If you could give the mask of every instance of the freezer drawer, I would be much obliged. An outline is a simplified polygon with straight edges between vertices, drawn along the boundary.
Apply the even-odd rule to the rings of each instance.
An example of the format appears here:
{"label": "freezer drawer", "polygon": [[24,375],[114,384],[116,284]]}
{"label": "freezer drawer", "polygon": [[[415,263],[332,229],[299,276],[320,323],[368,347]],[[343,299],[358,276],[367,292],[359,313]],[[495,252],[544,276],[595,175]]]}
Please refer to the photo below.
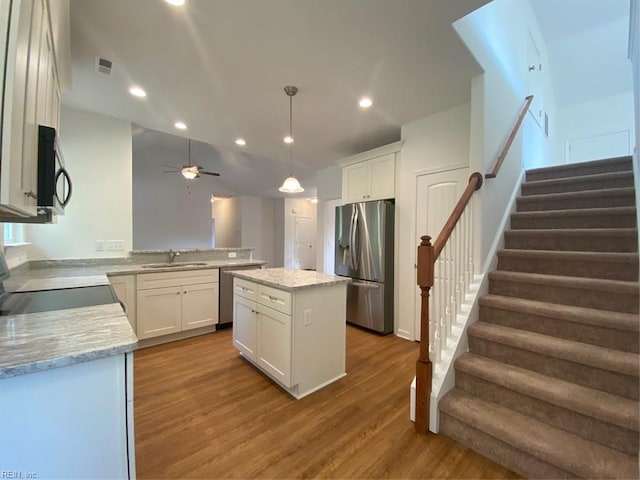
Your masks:
{"label": "freezer drawer", "polygon": [[385,334],[393,332],[393,287],[390,288],[384,284],[353,279],[347,286],[347,309],[346,314],[347,322]]}

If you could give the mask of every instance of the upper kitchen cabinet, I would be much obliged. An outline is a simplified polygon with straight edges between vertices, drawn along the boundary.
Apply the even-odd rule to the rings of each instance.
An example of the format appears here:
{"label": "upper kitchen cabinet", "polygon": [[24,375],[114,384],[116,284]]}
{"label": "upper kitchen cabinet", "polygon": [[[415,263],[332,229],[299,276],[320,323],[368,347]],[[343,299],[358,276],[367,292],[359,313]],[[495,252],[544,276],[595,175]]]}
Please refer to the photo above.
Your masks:
{"label": "upper kitchen cabinet", "polygon": [[399,155],[401,142],[394,143],[349,157],[338,162],[342,169],[342,200],[344,204],[385,199],[391,199],[395,197],[395,177],[396,165]]}
{"label": "upper kitchen cabinet", "polygon": [[37,183],[38,125],[45,125],[58,129],[61,85],[59,79],[61,75],[70,79],[70,56],[65,50],[69,48],[69,13],[68,0],[15,0],[0,2],[0,68],[0,91],[4,92],[0,114],[1,135],[0,168],[0,213],[5,216],[34,216],[37,212]]}

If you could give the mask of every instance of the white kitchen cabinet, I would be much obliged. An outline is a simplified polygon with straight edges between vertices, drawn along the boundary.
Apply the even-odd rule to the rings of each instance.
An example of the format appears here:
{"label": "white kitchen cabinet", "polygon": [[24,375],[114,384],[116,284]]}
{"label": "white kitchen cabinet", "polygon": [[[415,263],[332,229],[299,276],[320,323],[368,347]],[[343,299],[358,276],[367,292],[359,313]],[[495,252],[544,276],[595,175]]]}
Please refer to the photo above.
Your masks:
{"label": "white kitchen cabinet", "polygon": [[269,376],[294,397],[299,399],[345,376],[345,339],[346,283],[323,285],[289,291],[235,277],[234,282],[234,304],[233,343],[241,355]]}
{"label": "white kitchen cabinet", "polygon": [[234,295],[233,304],[233,317],[234,321],[233,328],[233,344],[245,357],[255,361],[257,360],[256,348],[257,342],[257,305],[255,301],[250,300],[238,295]]}
{"label": "white kitchen cabinet", "polygon": [[136,290],[135,275],[116,275],[114,276],[109,276],[109,280],[118,300],[122,303],[125,313],[134,332],[137,331],[136,312]]}
{"label": "white kitchen cabinet", "polygon": [[395,143],[353,156],[338,162],[342,168],[342,200],[344,204],[395,198],[395,177],[397,158],[399,156],[400,142]]}
{"label": "white kitchen cabinet", "polygon": [[0,26],[3,39],[0,45],[0,71],[4,73],[1,86],[2,98],[0,142],[2,146],[0,154],[0,213],[11,216],[34,216],[37,212],[37,182],[38,126],[45,125],[57,128],[60,108],[60,87],[58,81],[58,68],[64,68],[56,58],[56,47],[53,42],[53,29],[48,0],[15,0],[0,2]]}
{"label": "white kitchen cabinet", "polygon": [[218,310],[219,278],[218,269],[203,269],[173,272],[141,274],[136,278],[137,288],[137,324],[136,333],[140,340],[218,324]]}
{"label": "white kitchen cabinet", "polygon": [[257,363],[261,368],[287,387],[291,387],[292,353],[292,345],[291,341],[292,329],[292,320],[291,316],[272,309],[261,304],[258,304],[258,332],[257,345],[259,345],[257,352]]}

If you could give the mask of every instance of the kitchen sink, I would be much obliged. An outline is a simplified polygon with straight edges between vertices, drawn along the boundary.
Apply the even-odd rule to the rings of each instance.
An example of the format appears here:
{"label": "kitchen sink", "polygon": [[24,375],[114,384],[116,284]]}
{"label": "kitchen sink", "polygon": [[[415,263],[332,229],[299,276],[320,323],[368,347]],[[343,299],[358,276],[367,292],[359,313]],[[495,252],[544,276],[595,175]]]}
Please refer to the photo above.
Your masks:
{"label": "kitchen sink", "polygon": [[207,265],[207,262],[180,262],[176,263],[164,263],[152,264],[142,265],[142,268],[174,268],[183,267],[202,266]]}

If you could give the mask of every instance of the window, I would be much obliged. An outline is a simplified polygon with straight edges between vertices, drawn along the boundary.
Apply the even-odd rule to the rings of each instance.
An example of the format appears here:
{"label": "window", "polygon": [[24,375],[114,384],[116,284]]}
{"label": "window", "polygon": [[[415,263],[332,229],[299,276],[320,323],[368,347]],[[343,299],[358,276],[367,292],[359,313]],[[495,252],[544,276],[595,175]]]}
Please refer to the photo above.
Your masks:
{"label": "window", "polygon": [[3,223],[3,237],[5,246],[10,246],[24,243],[23,242],[23,225],[15,223]]}

